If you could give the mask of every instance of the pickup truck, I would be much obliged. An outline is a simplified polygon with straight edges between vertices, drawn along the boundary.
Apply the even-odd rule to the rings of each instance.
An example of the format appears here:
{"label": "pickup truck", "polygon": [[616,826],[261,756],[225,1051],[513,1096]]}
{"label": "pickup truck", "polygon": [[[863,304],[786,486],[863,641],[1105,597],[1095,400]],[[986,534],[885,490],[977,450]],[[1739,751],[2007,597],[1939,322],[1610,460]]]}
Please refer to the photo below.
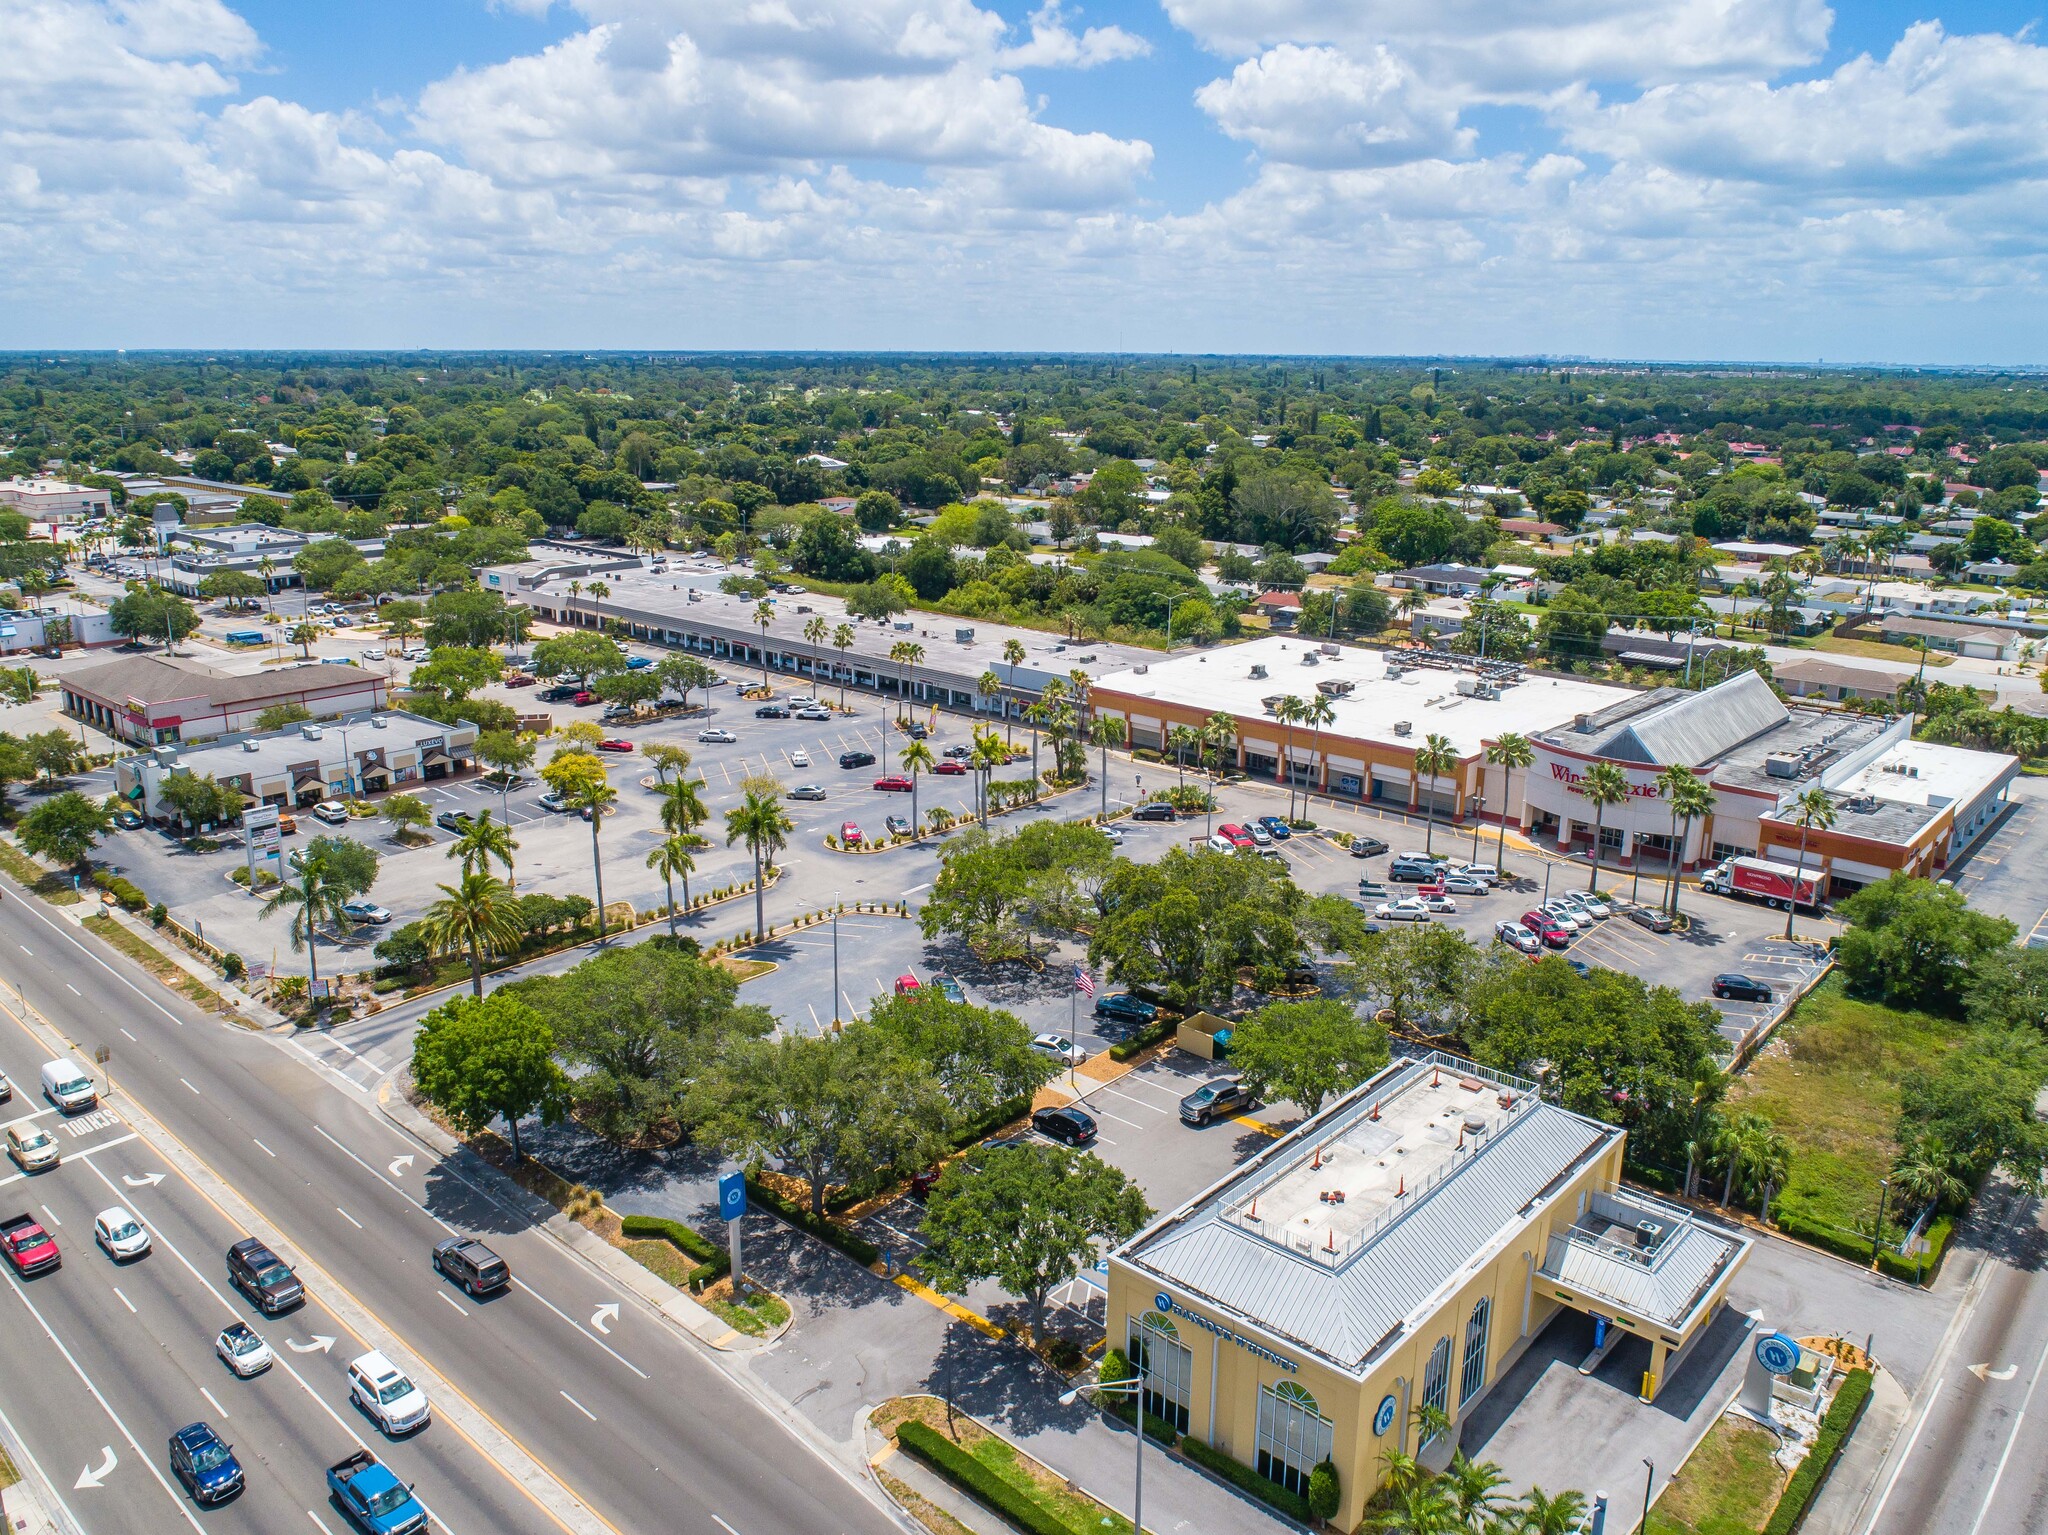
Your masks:
{"label": "pickup truck", "polygon": [[0,1245],[17,1275],[24,1277],[61,1267],[61,1256],[55,1240],[30,1215],[24,1214],[0,1223]]}
{"label": "pickup truck", "polygon": [[372,1535],[407,1535],[428,1528],[428,1514],[409,1487],[367,1450],[359,1450],[327,1469],[327,1486],[352,1521]]}

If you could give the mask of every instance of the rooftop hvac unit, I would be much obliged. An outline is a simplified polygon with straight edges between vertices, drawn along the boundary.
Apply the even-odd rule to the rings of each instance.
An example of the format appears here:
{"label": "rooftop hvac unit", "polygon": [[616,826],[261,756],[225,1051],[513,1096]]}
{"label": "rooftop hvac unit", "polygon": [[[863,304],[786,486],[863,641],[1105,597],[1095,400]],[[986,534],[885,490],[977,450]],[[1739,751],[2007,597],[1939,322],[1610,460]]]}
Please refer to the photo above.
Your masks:
{"label": "rooftop hvac unit", "polygon": [[315,724],[306,724],[301,726],[301,735],[308,740],[319,740],[323,738],[324,732],[321,727]]}
{"label": "rooftop hvac unit", "polygon": [[1268,675],[1266,666],[1262,663],[1255,663],[1250,666],[1249,675],[1251,679],[1265,679]]}
{"label": "rooftop hvac unit", "polygon": [[372,715],[370,722],[373,729],[382,730],[388,728],[388,722],[385,716],[379,715]]}
{"label": "rooftop hvac unit", "polygon": [[242,743],[242,748],[245,752],[252,753],[258,752],[261,749],[260,742],[252,738],[253,739],[245,739]]}
{"label": "rooftop hvac unit", "polygon": [[1455,691],[1460,695],[1468,697],[1475,697],[1480,696],[1484,687],[1478,678],[1468,675],[1464,675],[1457,678],[1455,685]]}
{"label": "rooftop hvac unit", "polygon": [[1574,716],[1574,729],[1577,733],[1586,734],[1593,733],[1593,720],[1591,714],[1581,713]]}
{"label": "rooftop hvac unit", "polygon": [[1411,721],[1399,721],[1394,724],[1393,729],[1395,735],[1399,737],[1407,737],[1411,735],[1413,727]]}
{"label": "rooftop hvac unit", "polygon": [[1149,663],[1139,663],[1132,668],[1133,672],[1139,675],[1143,675],[1149,672]]}
{"label": "rooftop hvac unit", "polygon": [[1306,666],[1315,666],[1319,664],[1319,656],[1314,652],[1306,652],[1302,657],[1302,664]]}
{"label": "rooftop hvac unit", "polygon": [[1333,643],[1324,643],[1319,648],[1322,654],[1329,657],[1337,657],[1340,653],[1340,647]]}
{"label": "rooftop hvac unit", "polygon": [[1327,697],[1336,698],[1346,697],[1354,691],[1355,683],[1347,679],[1327,679],[1319,681],[1316,685],[1317,691]]}
{"label": "rooftop hvac unit", "polygon": [[1799,776],[1804,765],[1803,754],[1785,753],[1781,752],[1768,755],[1764,764],[1767,775],[1774,778],[1791,779]]}
{"label": "rooftop hvac unit", "polygon": [[963,645],[973,643],[976,630],[970,627],[955,628],[955,642]]}
{"label": "rooftop hvac unit", "polygon": [[1269,714],[1276,712],[1278,707],[1285,701],[1285,695],[1272,695],[1261,699],[1262,709]]}

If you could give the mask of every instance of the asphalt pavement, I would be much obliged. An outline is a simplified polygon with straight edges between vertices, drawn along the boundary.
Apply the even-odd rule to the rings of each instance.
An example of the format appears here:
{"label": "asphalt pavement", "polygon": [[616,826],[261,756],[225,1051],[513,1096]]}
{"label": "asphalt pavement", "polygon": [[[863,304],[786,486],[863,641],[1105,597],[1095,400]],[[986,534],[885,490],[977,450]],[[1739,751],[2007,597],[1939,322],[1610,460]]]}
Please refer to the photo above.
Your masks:
{"label": "asphalt pavement", "polygon": [[[29,1095],[49,1046],[29,1031],[44,1021],[89,1061],[100,1045],[112,1048],[110,1115],[58,1169],[0,1190],[60,1220],[67,1267],[12,1288],[49,1321],[9,1330],[0,1344],[13,1381],[39,1385],[5,1392],[7,1417],[89,1532],[166,1530],[182,1521],[159,1473],[164,1435],[187,1421],[215,1416],[202,1385],[226,1408],[219,1425],[264,1455],[246,1498],[248,1529],[342,1528],[321,1494],[323,1467],[375,1432],[350,1414],[336,1380],[347,1357],[374,1346],[417,1364],[437,1408],[437,1422],[390,1455],[452,1530],[781,1531],[880,1531],[894,1527],[860,1484],[758,1394],[586,1263],[380,1116],[364,1083],[335,1075],[297,1044],[208,1017],[12,888],[0,908],[0,997],[8,1002],[0,1060]],[[252,1223],[302,1270],[312,1298],[305,1310],[257,1326],[307,1379],[303,1389],[285,1371],[250,1391],[210,1362],[211,1337],[230,1316],[250,1313],[221,1283],[223,1248]],[[433,1242],[454,1231],[483,1235],[513,1266],[515,1288],[497,1301],[472,1303],[434,1276],[427,1258]],[[159,1251],[118,1275],[89,1244],[91,1213],[120,1197],[163,1236]],[[37,1392],[72,1390],[101,1390],[106,1409],[45,1411]],[[100,1488],[72,1486],[112,1446],[118,1466]],[[145,1113],[165,1135],[123,1139]],[[336,1338],[327,1353],[290,1352],[322,1335]]]}

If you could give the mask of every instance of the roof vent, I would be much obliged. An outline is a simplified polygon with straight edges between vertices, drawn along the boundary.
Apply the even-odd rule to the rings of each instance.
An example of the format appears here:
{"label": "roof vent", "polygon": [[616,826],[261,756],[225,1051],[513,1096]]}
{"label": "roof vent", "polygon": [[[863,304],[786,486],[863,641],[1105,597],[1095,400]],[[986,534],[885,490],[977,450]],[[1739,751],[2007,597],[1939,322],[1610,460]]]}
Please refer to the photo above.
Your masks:
{"label": "roof vent", "polygon": [[1132,668],[1134,673],[1139,675],[1143,675],[1149,673],[1149,664],[1141,663],[1136,665]]}
{"label": "roof vent", "polygon": [[1580,713],[1574,716],[1574,730],[1578,733],[1587,734],[1593,731],[1592,716],[1586,713]]}
{"label": "roof vent", "polygon": [[1267,667],[1262,663],[1255,663],[1250,666],[1249,675],[1251,679],[1263,679],[1267,677]]}
{"label": "roof vent", "polygon": [[242,749],[248,753],[255,753],[261,750],[259,741],[253,738],[242,741]]}
{"label": "roof vent", "polygon": [[1340,647],[1333,643],[1326,643],[1319,647],[1322,654],[1334,658],[1340,654]]}
{"label": "roof vent", "polygon": [[301,735],[308,740],[322,740],[324,732],[321,727],[315,724],[306,724],[301,726]]}
{"label": "roof vent", "polygon": [[1399,721],[1394,724],[1393,729],[1395,736],[1404,738],[1411,736],[1413,727],[1411,721]]}
{"label": "roof vent", "polygon": [[386,717],[379,715],[372,715],[370,721],[372,728],[380,730],[386,729],[388,725]]}

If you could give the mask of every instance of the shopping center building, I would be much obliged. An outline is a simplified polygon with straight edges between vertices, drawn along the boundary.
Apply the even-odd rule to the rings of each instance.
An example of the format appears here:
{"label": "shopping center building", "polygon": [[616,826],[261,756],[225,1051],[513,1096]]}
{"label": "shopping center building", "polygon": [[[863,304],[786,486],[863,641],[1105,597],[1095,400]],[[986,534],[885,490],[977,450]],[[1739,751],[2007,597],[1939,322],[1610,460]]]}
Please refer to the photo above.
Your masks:
{"label": "shopping center building", "polygon": [[[1314,1466],[1327,1457],[1337,1469],[1343,1499],[1336,1527],[1355,1525],[1397,1451],[1442,1464],[1463,1421],[1552,1317],[1568,1309],[1592,1315],[1617,1346],[1636,1346],[1644,1357],[1641,1397],[1650,1402],[1713,1320],[1751,1246],[1747,1238],[1620,1185],[1625,1132],[1544,1102],[1532,1082],[1484,1070],[1455,1057],[1432,1054],[1400,1060],[1116,1251],[1108,1262],[1108,1332],[1143,1374],[1147,1410],[1286,1487],[1302,1491]],[[1428,1438],[1420,1408],[1441,1412],[1452,1428]]]}

